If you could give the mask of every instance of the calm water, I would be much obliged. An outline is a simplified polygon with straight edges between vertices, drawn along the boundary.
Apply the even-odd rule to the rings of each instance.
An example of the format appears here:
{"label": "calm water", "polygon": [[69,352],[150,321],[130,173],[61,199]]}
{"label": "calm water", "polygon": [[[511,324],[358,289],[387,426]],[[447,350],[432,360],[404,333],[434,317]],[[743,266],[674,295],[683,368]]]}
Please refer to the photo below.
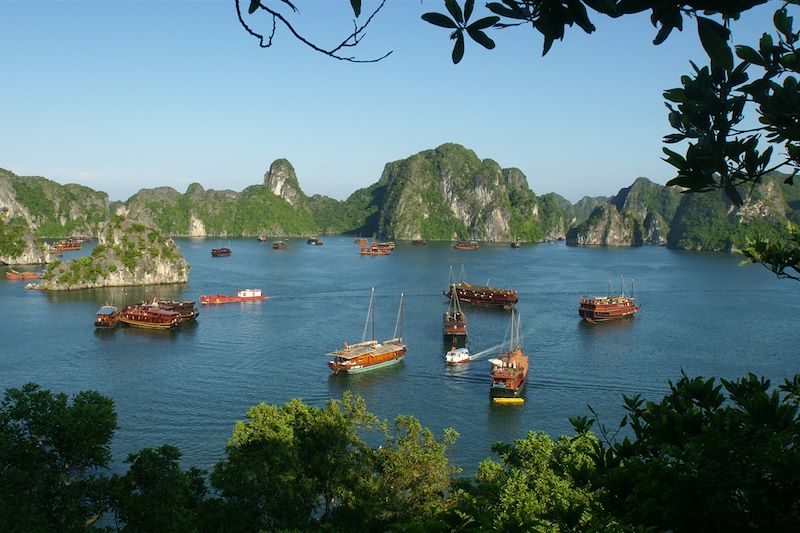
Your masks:
{"label": "calm water", "polygon": [[[369,409],[383,418],[412,413],[437,433],[450,426],[462,433],[453,455],[459,466],[472,473],[481,459],[491,456],[490,444],[524,436],[529,431],[544,431],[554,435],[571,431],[567,417],[587,414],[588,403],[612,426],[622,417],[622,394],[639,394],[657,400],[681,373],[737,377],[751,371],[777,381],[800,371],[799,283],[777,280],[760,266],[738,267],[740,258],[725,254],[681,252],[661,248],[615,249],[569,248],[560,243],[528,245],[516,250],[504,245],[485,245],[477,252],[456,251],[444,243],[418,247],[405,243],[389,257],[360,257],[350,237],[328,237],[320,248],[291,239],[288,250],[278,251],[255,240],[178,239],[178,245],[192,267],[189,285],[50,293],[23,290],[23,283],[0,280],[0,300],[4,312],[0,327],[0,387],[5,388],[35,381],[55,391],[97,390],[115,400],[120,422],[113,449],[117,465],[130,452],[171,442],[183,451],[185,464],[208,468],[221,456],[235,421],[243,418],[249,406],[262,402],[282,404],[294,397],[318,406],[350,389],[366,398]],[[468,281],[519,291],[524,346],[532,365],[524,406],[492,406],[488,400],[489,353],[463,368],[451,369],[444,366],[441,327],[449,265],[465,266]],[[156,332],[119,327],[111,331],[97,331],[91,326],[96,309],[107,301],[121,306],[153,295],[177,299],[197,299],[202,294],[230,293],[248,287],[262,288],[271,298],[265,302],[202,307],[198,323],[180,331]],[[409,352],[401,364],[358,376],[331,376],[324,354],[361,338],[371,288],[376,287],[376,316],[379,339],[392,335],[400,292],[405,292],[405,333]],[[605,295],[610,277],[617,288],[620,271],[634,283],[642,310],[634,320],[594,326],[582,323],[576,314],[580,295]],[[467,307],[471,352],[497,350],[508,327],[508,312]],[[210,248],[229,244],[234,254],[227,258],[211,258]]]}

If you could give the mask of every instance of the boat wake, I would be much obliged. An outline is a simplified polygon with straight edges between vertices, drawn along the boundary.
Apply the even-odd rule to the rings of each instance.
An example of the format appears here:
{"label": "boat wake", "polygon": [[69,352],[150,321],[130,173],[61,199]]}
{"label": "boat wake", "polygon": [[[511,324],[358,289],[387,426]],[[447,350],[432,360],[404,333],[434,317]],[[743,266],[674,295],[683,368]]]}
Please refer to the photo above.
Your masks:
{"label": "boat wake", "polygon": [[502,343],[501,343],[479,352],[474,354],[470,355],[470,361],[474,361],[479,359],[484,358],[488,355],[498,352],[503,345]]}

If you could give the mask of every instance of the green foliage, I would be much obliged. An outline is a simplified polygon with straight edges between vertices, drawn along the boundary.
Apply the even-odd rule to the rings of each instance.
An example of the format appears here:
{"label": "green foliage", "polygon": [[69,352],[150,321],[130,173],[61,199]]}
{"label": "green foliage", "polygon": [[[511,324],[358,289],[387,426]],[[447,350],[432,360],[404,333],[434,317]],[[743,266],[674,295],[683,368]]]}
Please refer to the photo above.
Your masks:
{"label": "green foliage", "polygon": [[106,509],[108,488],[106,480],[99,475],[106,468],[111,458],[109,446],[117,425],[117,418],[112,401],[93,391],[79,392],[71,400],[64,394],[55,394],[30,382],[20,389],[7,389],[0,407],[0,511],[0,524],[15,531],[79,531],[85,529],[85,523]]}
{"label": "green foliage", "polygon": [[781,278],[786,278],[800,281],[800,228],[794,224],[788,223],[787,228],[788,237],[773,239],[763,234],[753,238],[746,238],[744,247],[741,252],[753,263],[760,263]]}
{"label": "green foliage", "polygon": [[0,256],[12,257],[16,257],[23,253],[25,249],[25,242],[24,237],[29,231],[28,227],[24,220],[18,216],[6,222],[0,217]]}

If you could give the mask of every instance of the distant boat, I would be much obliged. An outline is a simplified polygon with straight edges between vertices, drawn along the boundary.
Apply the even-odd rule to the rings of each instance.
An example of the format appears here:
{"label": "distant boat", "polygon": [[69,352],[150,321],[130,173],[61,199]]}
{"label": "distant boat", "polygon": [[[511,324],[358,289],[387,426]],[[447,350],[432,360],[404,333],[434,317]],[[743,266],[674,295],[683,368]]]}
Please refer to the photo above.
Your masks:
{"label": "distant boat", "polygon": [[242,290],[238,290],[236,296],[226,296],[219,294],[215,296],[200,296],[200,300],[201,304],[218,304],[233,303],[264,300],[268,297],[262,294],[262,289],[244,289]]}
{"label": "distant boat", "polygon": [[61,252],[66,251],[76,251],[81,250],[81,241],[75,238],[69,238],[71,239],[63,240],[59,241],[53,245],[56,250]]}
{"label": "distant boat", "polygon": [[162,300],[155,296],[152,301],[146,302],[141,302],[139,306],[146,306],[152,309],[161,309],[178,313],[178,319],[179,323],[184,323],[196,320],[200,313],[195,308],[195,301],[184,301]]}
{"label": "distant boat", "polygon": [[42,278],[42,275],[40,273],[30,272],[20,272],[13,269],[9,269],[5,274],[6,279],[10,281],[37,280]]}
{"label": "distant boat", "polygon": [[479,244],[473,240],[469,241],[457,241],[453,246],[454,249],[461,250],[479,250]]}
{"label": "distant boat", "polygon": [[485,307],[499,307],[506,310],[511,309],[518,301],[518,295],[516,291],[510,290],[497,289],[487,286],[480,286],[472,285],[464,280],[464,274],[462,266],[461,281],[457,284],[452,282],[452,268],[451,266],[450,277],[450,284],[447,292],[442,292],[446,297],[451,298],[454,290],[459,301]]}
{"label": "distant boat", "polygon": [[226,257],[231,255],[231,249],[226,247],[221,247],[223,248],[212,248],[211,251],[211,255],[214,257]]}
{"label": "distant boat", "polygon": [[383,256],[390,255],[394,248],[387,247],[383,247],[374,243],[370,246],[362,246],[359,251],[359,255],[372,256]]}
{"label": "distant boat", "polygon": [[358,237],[352,241],[356,244],[358,244],[362,247],[366,247],[368,244],[368,243],[367,239]]}
{"label": "distant boat", "polygon": [[517,239],[514,239],[510,244],[511,247],[514,248],[520,248],[521,246],[521,241]]}
{"label": "distant boat", "polygon": [[94,323],[95,328],[106,328],[108,329],[113,328],[118,324],[121,314],[120,310],[116,306],[110,305],[104,305],[97,311]]}
{"label": "distant boat", "polygon": [[466,317],[461,309],[459,301],[457,297],[457,290],[453,289],[456,285],[452,283],[450,293],[450,302],[447,310],[443,316],[443,332],[444,342],[451,344],[455,347],[461,347],[465,346],[467,338],[467,324]]}
{"label": "distant boat", "polygon": [[468,348],[456,348],[454,345],[445,355],[445,360],[446,364],[451,366],[463,364],[470,362],[470,356]]}
{"label": "distant boat", "polygon": [[257,240],[260,242],[266,242],[268,240],[266,236],[259,235],[258,237],[257,235]]}
{"label": "distant boat", "polygon": [[273,241],[272,246],[273,249],[287,249],[287,245],[285,241],[281,240],[275,240],[277,241]]}
{"label": "distant boat", "polygon": [[412,241],[412,245],[416,245],[421,246],[427,245],[427,241],[424,239],[420,238],[418,239],[413,239]]}
{"label": "distant boat", "polygon": [[374,246],[381,248],[386,248],[392,250],[396,249],[396,245],[394,241],[386,241],[382,242],[374,243]]}
{"label": "distant boat", "polygon": [[307,244],[312,245],[317,245],[315,246],[323,245],[324,243],[320,238],[316,237],[311,237],[307,239]]}
{"label": "distant boat", "polygon": [[509,349],[498,358],[489,360],[491,367],[491,377],[490,396],[495,403],[523,403],[525,399],[521,398],[528,376],[529,362],[521,347],[519,314],[512,309],[510,324]]}
{"label": "distant boat", "polygon": [[178,327],[179,323],[179,313],[162,309],[136,305],[126,307],[122,312],[119,321],[126,324],[134,327],[150,329],[170,329]]}
{"label": "distant boat", "polygon": [[578,311],[581,318],[588,322],[593,323],[631,318],[640,310],[640,306],[637,305],[634,297],[625,295],[624,286],[624,281],[621,274],[621,290],[619,296],[610,296],[602,296],[589,298],[587,297],[581,298]]}
{"label": "distant boat", "polygon": [[[401,294],[400,302],[394,334],[392,338],[381,343],[376,340],[375,335],[374,310],[374,287],[371,294],[367,317],[361,343],[349,345],[346,341],[344,349],[327,354],[332,359],[327,363],[333,374],[353,374],[360,373],[394,364],[402,360],[406,354],[407,348],[402,339],[402,313],[403,295]],[[371,326],[371,339],[366,341],[367,333]]]}

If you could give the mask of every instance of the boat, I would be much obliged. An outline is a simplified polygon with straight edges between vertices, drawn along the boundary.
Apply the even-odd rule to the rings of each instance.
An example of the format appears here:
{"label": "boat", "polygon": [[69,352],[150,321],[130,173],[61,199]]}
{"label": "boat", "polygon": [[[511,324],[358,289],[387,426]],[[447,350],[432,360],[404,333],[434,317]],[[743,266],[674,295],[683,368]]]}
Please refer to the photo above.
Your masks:
{"label": "boat", "polygon": [[453,246],[454,249],[461,250],[478,250],[479,248],[478,242],[473,240],[465,241],[461,241],[457,241]]}
{"label": "boat", "polygon": [[220,248],[212,248],[211,251],[211,255],[214,257],[226,257],[231,255],[231,249],[227,247],[222,247]]}
{"label": "boat", "polygon": [[461,347],[465,346],[467,338],[467,326],[466,317],[461,309],[459,301],[457,297],[457,291],[452,288],[456,285],[452,284],[450,292],[450,302],[447,310],[443,316],[443,336],[445,342],[451,344],[455,347]]}
{"label": "boat", "polygon": [[374,243],[370,246],[361,246],[359,253],[360,255],[371,256],[381,256],[390,255],[394,248],[386,247],[381,247]]}
{"label": "boat", "polygon": [[[488,286],[488,280],[486,286],[479,286],[470,284],[464,280],[464,273],[462,266],[461,281],[456,284],[451,281],[447,292],[442,292],[446,297],[451,298],[454,290],[459,301],[485,307],[497,307],[507,310],[512,308],[518,301],[518,296],[517,291],[492,288]],[[452,267],[450,273],[450,278],[452,281]]]}
{"label": "boat", "polygon": [[385,241],[383,242],[374,243],[374,246],[391,250],[393,250],[397,247],[394,241]]}
{"label": "boat", "polygon": [[315,245],[320,246],[318,245],[323,245],[324,243],[320,238],[316,237],[311,237],[307,239],[307,244],[311,245]]}
{"label": "boat", "polygon": [[62,251],[76,251],[81,250],[81,241],[74,238],[59,241],[53,245],[56,250]]}
{"label": "boat", "polygon": [[368,244],[368,243],[367,239],[359,237],[358,237],[352,241],[356,244],[358,244],[362,247],[366,247]]}
{"label": "boat", "polygon": [[[343,349],[325,355],[331,358],[327,364],[334,374],[356,374],[395,364],[401,361],[405,356],[407,348],[402,339],[402,313],[403,295],[401,295],[394,335],[391,339],[379,343],[375,337],[374,310],[374,287],[371,294],[367,317],[361,342],[350,345],[345,341]],[[371,339],[367,341],[366,337],[371,324]]]}
{"label": "boat", "polygon": [[200,296],[200,300],[201,304],[216,304],[233,303],[264,300],[268,297],[262,294],[262,289],[244,289],[242,290],[238,290],[236,296],[226,296],[219,294],[215,296]]}
{"label": "boat", "polygon": [[273,241],[272,246],[273,249],[287,249],[287,245],[285,241],[281,240],[275,240],[277,241]]}
{"label": "boat", "polygon": [[521,347],[519,314],[512,309],[510,322],[509,349],[498,358],[490,359],[491,369],[491,377],[490,396],[494,403],[523,403],[524,399],[521,396],[525,386],[528,374],[529,366],[528,358],[524,353]]}
{"label": "boat", "polygon": [[514,239],[510,244],[511,247],[514,248],[520,248],[521,246],[521,241],[517,239]]}
{"label": "boat", "polygon": [[152,309],[161,309],[178,313],[178,319],[179,323],[184,323],[196,320],[200,313],[195,308],[195,301],[184,301],[162,300],[155,296],[152,301],[140,303],[140,306],[148,306]]}
{"label": "boat", "polygon": [[145,306],[136,305],[126,307],[122,312],[119,321],[128,325],[135,327],[151,329],[169,329],[176,328],[180,324],[179,317],[179,313],[162,309]]}
{"label": "boat", "polygon": [[115,327],[119,321],[121,313],[117,307],[112,305],[103,305],[97,312],[95,317],[94,326],[97,328],[105,328],[109,329]]}
{"label": "boat", "polygon": [[6,279],[10,281],[37,280],[42,278],[42,275],[40,273],[32,272],[20,272],[13,269],[9,269],[5,274]]}
{"label": "boat", "polygon": [[412,241],[412,245],[416,245],[421,246],[427,245],[427,241],[425,239],[419,238],[417,239],[413,239]]}
{"label": "boat", "polygon": [[587,297],[582,297],[580,300],[578,313],[581,318],[588,322],[593,323],[632,318],[640,309],[633,296],[626,296],[624,289],[624,281],[621,274],[621,290],[619,295],[611,297],[609,289],[609,296]]}
{"label": "boat", "polygon": [[453,366],[468,363],[470,360],[470,356],[469,352],[467,348],[457,348],[454,346],[452,346],[451,350],[445,354],[445,361],[447,365]]}
{"label": "boat", "polygon": [[258,235],[257,238],[258,242],[265,242],[268,240],[266,236]]}

